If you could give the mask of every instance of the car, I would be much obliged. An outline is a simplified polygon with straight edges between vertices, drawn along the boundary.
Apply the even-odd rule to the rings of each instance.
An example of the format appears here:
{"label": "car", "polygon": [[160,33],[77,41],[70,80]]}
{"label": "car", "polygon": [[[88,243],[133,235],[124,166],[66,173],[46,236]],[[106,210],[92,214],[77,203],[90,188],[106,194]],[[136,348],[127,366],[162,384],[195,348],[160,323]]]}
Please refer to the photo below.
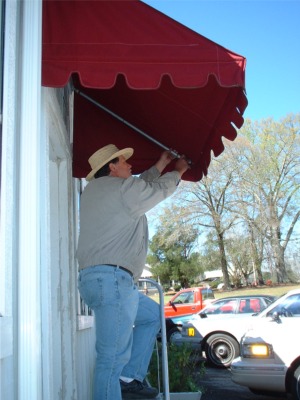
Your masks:
{"label": "car", "polygon": [[248,387],[253,393],[264,395],[278,393],[292,394],[293,399],[300,400],[300,343],[299,339],[300,325],[300,289],[296,289],[279,298],[273,305],[266,310],[265,318],[260,318],[254,326],[245,333],[241,341],[241,355],[232,362],[231,367],[232,380],[237,384]]}
{"label": "car", "polygon": [[195,287],[183,289],[176,293],[164,307],[165,317],[174,317],[191,314],[201,311],[205,306],[215,299],[213,290],[209,287],[205,287]]}
{"label": "car", "polygon": [[182,334],[181,336],[182,325],[188,321],[197,320],[201,318],[211,318],[216,317],[219,319],[229,315],[233,316],[242,317],[259,312],[266,308],[270,303],[274,301],[275,297],[267,295],[250,295],[248,296],[232,296],[215,300],[209,304],[199,312],[195,314],[180,316],[181,317],[166,318],[166,324],[167,340],[174,343],[179,344]]}
{"label": "car", "polygon": [[[265,316],[265,311],[275,299],[277,297],[266,295],[256,295],[252,296],[239,296],[235,298],[227,298],[228,302],[223,299],[224,303],[220,303],[218,308],[211,309],[211,315],[203,309],[203,315],[182,324],[181,335],[176,337],[176,344],[189,343],[200,352],[204,351],[206,356],[207,362],[212,366],[229,368],[232,362],[240,353],[239,347],[239,343],[244,333],[257,317]],[[254,311],[249,309],[243,312],[245,304],[255,305],[257,307]],[[217,313],[219,308],[225,312]],[[232,308],[228,309],[231,304]]]}
{"label": "car", "polygon": [[275,300],[276,296],[264,295],[247,295],[243,296],[232,296],[224,298],[219,299],[210,304],[197,314],[202,318],[217,316],[225,316],[229,314],[233,316],[241,316],[247,314],[252,314],[260,312],[264,309]]}

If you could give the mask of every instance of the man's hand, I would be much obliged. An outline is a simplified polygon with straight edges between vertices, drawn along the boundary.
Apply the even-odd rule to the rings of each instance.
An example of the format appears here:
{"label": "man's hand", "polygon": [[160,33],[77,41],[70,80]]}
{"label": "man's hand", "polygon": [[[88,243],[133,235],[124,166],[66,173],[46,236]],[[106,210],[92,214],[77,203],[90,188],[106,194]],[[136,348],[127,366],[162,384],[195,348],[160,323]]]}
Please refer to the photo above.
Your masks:
{"label": "man's hand", "polygon": [[[162,173],[166,166],[175,158],[174,154],[171,153],[171,151],[165,151],[161,154],[160,158],[155,165],[161,174]],[[190,166],[185,156],[181,156],[181,157],[177,159],[175,165],[174,170],[178,172],[180,174],[180,178],[190,167]]]}
{"label": "man's hand", "polygon": [[174,170],[178,172],[180,175],[181,177],[190,167],[190,166],[187,160],[186,160],[185,156],[181,156],[176,162]]}
{"label": "man's hand", "polygon": [[174,157],[170,151],[165,151],[161,154],[160,158],[155,165],[157,169],[158,169],[161,174],[165,168],[174,158]]}

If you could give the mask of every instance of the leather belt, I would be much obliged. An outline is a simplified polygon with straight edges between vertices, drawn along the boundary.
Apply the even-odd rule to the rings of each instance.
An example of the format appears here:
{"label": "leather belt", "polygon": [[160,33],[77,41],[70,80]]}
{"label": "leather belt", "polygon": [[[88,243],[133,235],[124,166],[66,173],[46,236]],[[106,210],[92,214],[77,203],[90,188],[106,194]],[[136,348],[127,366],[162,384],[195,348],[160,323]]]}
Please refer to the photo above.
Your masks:
{"label": "leather belt", "polygon": [[124,271],[128,273],[131,277],[133,277],[133,273],[129,270],[124,267],[118,265],[108,264],[104,264],[110,266],[117,268],[119,268],[119,269]]}

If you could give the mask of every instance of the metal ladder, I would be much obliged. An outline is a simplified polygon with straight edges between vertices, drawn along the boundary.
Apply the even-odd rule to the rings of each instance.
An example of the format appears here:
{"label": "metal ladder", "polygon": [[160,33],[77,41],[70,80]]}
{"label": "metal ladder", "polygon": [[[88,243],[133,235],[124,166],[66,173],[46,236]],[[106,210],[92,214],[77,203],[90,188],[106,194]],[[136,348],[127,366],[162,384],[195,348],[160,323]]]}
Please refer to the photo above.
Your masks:
{"label": "metal ladder", "polygon": [[157,282],[152,279],[148,278],[140,278],[138,282],[148,282],[152,284],[152,285],[156,287],[159,293],[160,316],[161,322],[161,334],[162,356],[161,354],[162,360],[162,371],[163,389],[163,393],[159,393],[156,399],[159,400],[170,400],[169,383],[168,357],[167,350],[167,345],[166,328],[164,308],[164,300],[163,291],[161,285]]}

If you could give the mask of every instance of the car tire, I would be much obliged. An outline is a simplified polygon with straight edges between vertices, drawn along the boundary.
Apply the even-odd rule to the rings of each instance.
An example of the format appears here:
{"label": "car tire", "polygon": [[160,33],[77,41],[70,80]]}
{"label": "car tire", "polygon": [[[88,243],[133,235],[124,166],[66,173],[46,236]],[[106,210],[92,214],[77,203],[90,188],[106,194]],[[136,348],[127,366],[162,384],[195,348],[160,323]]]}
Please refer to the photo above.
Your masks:
{"label": "car tire", "polygon": [[181,337],[181,333],[179,329],[175,327],[171,328],[167,333],[167,341],[171,343],[173,343],[175,341],[176,337]]}
{"label": "car tire", "polygon": [[206,342],[204,349],[208,363],[213,366],[218,367],[228,368],[231,364],[234,358],[239,357],[239,345],[237,341],[232,337],[228,335],[219,333],[221,334],[214,334],[209,337]]}
{"label": "car tire", "polygon": [[300,365],[298,365],[293,374],[291,385],[291,389],[292,395],[294,400],[300,400]]}

